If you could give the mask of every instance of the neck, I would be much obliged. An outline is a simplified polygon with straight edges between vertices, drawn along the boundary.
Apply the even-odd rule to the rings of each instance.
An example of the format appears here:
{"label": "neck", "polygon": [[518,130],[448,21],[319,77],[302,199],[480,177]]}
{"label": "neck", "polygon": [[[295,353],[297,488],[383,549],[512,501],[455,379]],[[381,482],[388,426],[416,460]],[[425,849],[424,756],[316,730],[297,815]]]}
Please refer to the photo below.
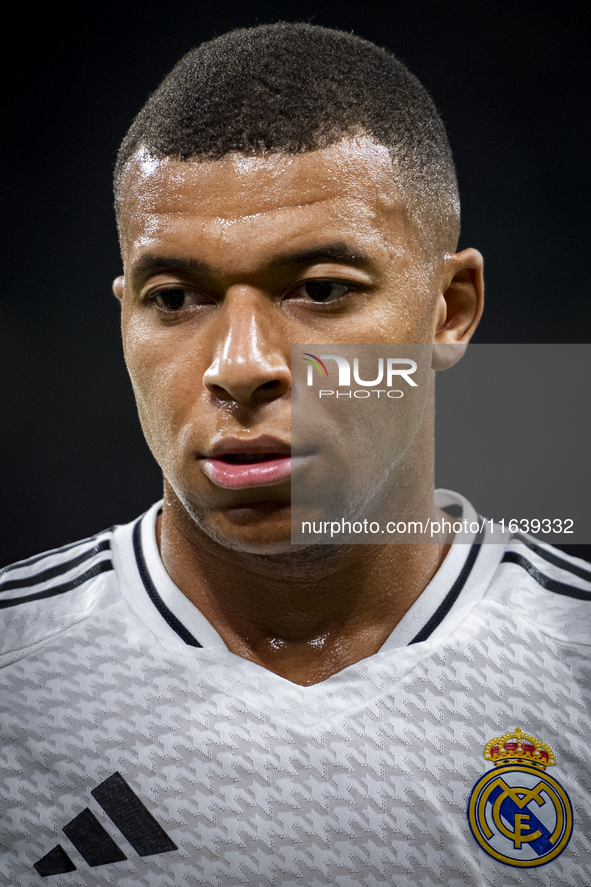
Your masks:
{"label": "neck", "polygon": [[232,652],[256,663],[297,684],[308,685],[322,681],[351,664],[376,653],[440,567],[450,544],[346,545],[311,546],[276,555],[259,555],[231,550],[213,540],[194,523],[174,494],[166,495],[162,517],[158,524],[158,539],[163,562],[173,581],[212,624]]}

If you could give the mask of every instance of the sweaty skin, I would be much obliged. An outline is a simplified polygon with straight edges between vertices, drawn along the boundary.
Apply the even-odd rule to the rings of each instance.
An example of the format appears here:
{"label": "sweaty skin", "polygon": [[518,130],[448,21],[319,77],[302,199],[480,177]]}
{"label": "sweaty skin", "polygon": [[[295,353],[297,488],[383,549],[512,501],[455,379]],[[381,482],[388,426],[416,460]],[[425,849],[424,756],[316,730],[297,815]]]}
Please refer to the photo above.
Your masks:
{"label": "sweaty skin", "polygon": [[[230,490],[215,483],[209,461],[216,452],[259,440],[262,451],[290,451],[290,344],[381,343],[429,343],[455,345],[468,342],[482,312],[482,256],[474,249],[439,256],[429,254],[399,191],[388,151],[368,138],[356,138],[313,153],[262,157],[230,156],[218,161],[156,160],[140,149],[125,174],[119,223],[125,275],[114,281],[114,292],[121,303],[124,350],[146,439],[164,474],[164,507],[157,531],[163,563],[174,582],[212,623],[231,651],[301,685],[313,684],[376,652],[440,566],[448,545],[290,546],[290,480]],[[403,461],[401,476],[425,515],[433,516],[433,391],[425,419]],[[446,364],[445,349],[439,348],[440,367]]]}

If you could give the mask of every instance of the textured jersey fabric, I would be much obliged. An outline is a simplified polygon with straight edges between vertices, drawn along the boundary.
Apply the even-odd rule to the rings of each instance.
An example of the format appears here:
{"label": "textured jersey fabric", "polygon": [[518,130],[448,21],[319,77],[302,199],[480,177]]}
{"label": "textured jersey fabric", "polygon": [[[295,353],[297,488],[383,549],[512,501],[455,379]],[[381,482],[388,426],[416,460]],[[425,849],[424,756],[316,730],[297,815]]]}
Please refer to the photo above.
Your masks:
{"label": "textured jersey fabric", "polygon": [[[136,522],[11,566],[0,573],[0,783],[1,840],[0,883],[14,887],[112,885],[120,887],[296,887],[430,887],[434,885],[591,885],[591,701],[588,682],[591,603],[591,566],[526,536],[506,537],[503,544],[487,544],[483,534],[452,546],[441,568],[378,653],[311,687],[301,687],[229,652],[217,632],[173,584],[159,559],[154,530],[159,504]],[[488,741],[518,729],[550,747],[556,760],[541,783],[532,767],[498,770],[482,756]],[[476,513],[462,497],[440,491],[439,506],[455,502],[470,520]],[[483,776],[492,770],[470,821],[466,811]]]}

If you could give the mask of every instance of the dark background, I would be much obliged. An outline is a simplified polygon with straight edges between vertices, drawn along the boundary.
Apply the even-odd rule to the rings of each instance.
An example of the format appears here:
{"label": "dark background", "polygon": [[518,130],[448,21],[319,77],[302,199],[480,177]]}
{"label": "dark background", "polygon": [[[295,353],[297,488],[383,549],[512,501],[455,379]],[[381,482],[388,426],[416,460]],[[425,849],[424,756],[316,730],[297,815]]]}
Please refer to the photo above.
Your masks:
{"label": "dark background", "polygon": [[432,2],[424,0],[332,4],[320,1],[168,3],[61,5],[16,11],[3,39],[5,105],[2,173],[5,184],[0,337],[1,502],[0,565],[134,518],[160,496],[159,472],[142,439],[120,349],[117,305],[109,288],[121,268],[111,203],[110,178],[117,147],[137,110],[181,55],[196,44],[230,28],[279,20],[307,20],[352,31],[394,51],[430,90],[447,125],[458,168],[463,207],[462,246],[478,246],[486,260],[487,308],[475,341],[518,343],[589,343],[591,305],[588,295],[589,194],[588,87],[586,29],[573,4]]}

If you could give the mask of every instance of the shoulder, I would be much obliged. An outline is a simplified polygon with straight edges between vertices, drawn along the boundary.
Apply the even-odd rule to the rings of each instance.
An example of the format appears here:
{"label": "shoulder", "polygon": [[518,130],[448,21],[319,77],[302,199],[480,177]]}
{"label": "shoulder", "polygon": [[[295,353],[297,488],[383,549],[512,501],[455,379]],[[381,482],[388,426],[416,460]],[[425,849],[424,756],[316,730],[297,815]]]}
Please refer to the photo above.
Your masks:
{"label": "shoulder", "polygon": [[591,564],[529,536],[518,534],[511,539],[505,550],[490,589],[489,596],[506,605],[547,633],[565,642],[591,644]]}
{"label": "shoulder", "polygon": [[0,608],[6,608],[24,603],[31,599],[37,599],[55,596],[81,584],[100,573],[112,568],[110,553],[112,530],[107,530],[94,536],[40,554],[0,569]]}
{"label": "shoulder", "polygon": [[106,530],[93,536],[15,563],[0,570],[0,657],[13,650],[27,648],[61,632],[80,619],[82,614],[100,606],[101,591],[106,591],[109,586],[108,577],[114,576],[111,552],[112,530]]}

